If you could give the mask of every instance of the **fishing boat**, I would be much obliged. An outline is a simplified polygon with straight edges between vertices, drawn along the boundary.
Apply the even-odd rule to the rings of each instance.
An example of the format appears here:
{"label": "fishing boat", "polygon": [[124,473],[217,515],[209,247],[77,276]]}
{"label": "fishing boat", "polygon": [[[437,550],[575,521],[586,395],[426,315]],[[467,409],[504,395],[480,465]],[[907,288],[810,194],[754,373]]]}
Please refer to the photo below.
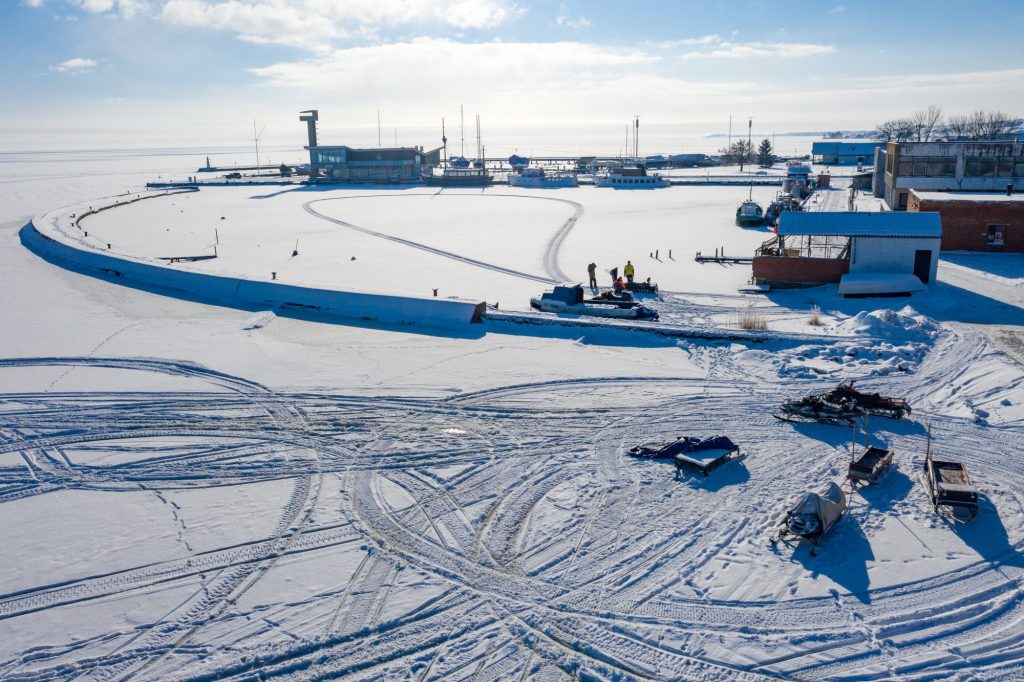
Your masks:
{"label": "fishing boat", "polygon": [[755,227],[763,225],[764,221],[764,213],[762,207],[756,202],[752,200],[745,201],[737,208],[735,221],[737,226],[744,227]]}
{"label": "fishing boat", "polygon": [[735,221],[737,226],[744,227],[757,227],[764,224],[764,211],[762,207],[752,199],[752,193],[753,183],[751,182],[747,200],[741,203],[741,205],[737,208]]}
{"label": "fishing boat", "polygon": [[564,171],[547,172],[541,168],[523,168],[521,172],[508,175],[508,182],[510,186],[528,188],[552,188],[577,187],[579,183],[574,174]]}
{"label": "fishing boat", "polygon": [[631,167],[623,167],[595,177],[595,184],[599,187],[609,187],[619,189],[648,189],[668,187],[671,183],[659,174],[648,175],[643,164]]}

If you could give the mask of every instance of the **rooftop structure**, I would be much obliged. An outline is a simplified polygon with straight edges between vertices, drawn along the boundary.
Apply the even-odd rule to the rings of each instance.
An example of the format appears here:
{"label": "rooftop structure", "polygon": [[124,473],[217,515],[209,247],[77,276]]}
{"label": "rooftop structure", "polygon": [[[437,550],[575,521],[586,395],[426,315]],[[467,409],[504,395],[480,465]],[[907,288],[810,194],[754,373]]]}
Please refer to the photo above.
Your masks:
{"label": "rooftop structure", "polygon": [[884,173],[876,172],[876,194],[884,197],[889,206],[895,210],[907,210],[910,190],[929,191],[964,191],[997,192],[1004,191],[1009,187],[1015,191],[1024,190],[1024,143],[1016,142],[908,142],[904,143],[888,143],[884,150],[880,147],[876,168],[884,168]]}
{"label": "rooftop structure", "polygon": [[942,236],[942,227],[939,213],[867,212],[846,212],[802,211],[800,212],[784,212],[779,219],[777,234],[781,236],[793,235],[863,237],[930,237],[937,238]]}

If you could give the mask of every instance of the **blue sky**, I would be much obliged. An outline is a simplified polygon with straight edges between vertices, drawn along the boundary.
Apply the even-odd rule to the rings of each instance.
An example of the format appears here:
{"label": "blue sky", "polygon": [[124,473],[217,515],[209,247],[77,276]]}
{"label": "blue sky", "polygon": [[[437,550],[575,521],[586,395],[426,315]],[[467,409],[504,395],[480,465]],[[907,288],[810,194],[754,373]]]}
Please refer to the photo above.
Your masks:
{"label": "blue sky", "polygon": [[385,128],[403,144],[431,144],[441,117],[456,120],[460,102],[471,113],[479,112],[492,139],[624,137],[625,123],[636,113],[655,137],[692,136],[724,130],[729,115],[754,117],[757,132],[862,128],[935,102],[949,112],[991,107],[1024,116],[1024,52],[1018,34],[1024,19],[1024,2],[988,0],[970,11],[963,2],[761,2],[518,2],[495,0],[1,0],[0,25],[3,53],[0,149],[77,148],[242,144],[254,118],[266,127],[265,141],[282,144],[301,142],[298,110],[319,107],[324,135],[335,141],[356,144],[376,143],[376,112],[380,108]]}

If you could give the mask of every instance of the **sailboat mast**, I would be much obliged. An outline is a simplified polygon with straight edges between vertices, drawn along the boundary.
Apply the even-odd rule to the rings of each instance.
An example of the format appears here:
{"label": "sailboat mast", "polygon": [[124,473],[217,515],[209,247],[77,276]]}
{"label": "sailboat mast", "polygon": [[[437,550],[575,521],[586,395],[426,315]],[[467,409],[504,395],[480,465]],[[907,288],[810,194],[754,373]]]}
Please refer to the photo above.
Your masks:
{"label": "sailboat mast", "polygon": [[465,154],[465,149],[464,145],[465,141],[464,134],[464,112],[463,105],[460,105],[460,127],[461,149],[460,155],[464,158]]}
{"label": "sailboat mast", "polygon": [[442,120],[442,130],[443,156],[443,168],[447,169],[448,158],[447,145],[447,138],[445,134],[445,122],[443,117]]}

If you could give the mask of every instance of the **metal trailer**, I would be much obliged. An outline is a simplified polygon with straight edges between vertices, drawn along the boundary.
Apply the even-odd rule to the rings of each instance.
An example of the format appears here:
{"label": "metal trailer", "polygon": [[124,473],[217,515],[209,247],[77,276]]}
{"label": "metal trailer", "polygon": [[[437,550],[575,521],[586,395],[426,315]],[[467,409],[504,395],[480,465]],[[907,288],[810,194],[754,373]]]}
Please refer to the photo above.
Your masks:
{"label": "metal trailer", "polygon": [[856,424],[851,442],[851,459],[848,469],[847,477],[853,487],[859,483],[867,485],[875,481],[885,470],[891,464],[894,454],[893,450],[869,445],[870,433],[868,415],[864,414],[865,428],[865,439],[864,448],[858,452],[856,445]]}
{"label": "metal trailer", "polygon": [[712,469],[722,464],[740,452],[739,447],[727,437],[721,436],[715,436],[695,444],[676,454],[674,460],[677,478],[683,468],[690,467],[698,469],[706,477]]}
{"label": "metal trailer", "polygon": [[925,464],[925,482],[932,507],[936,513],[941,513],[940,508],[945,506],[953,520],[967,522],[974,518],[978,511],[978,490],[971,482],[966,465],[960,462],[940,460],[935,460],[932,455],[930,445],[930,429]]}

